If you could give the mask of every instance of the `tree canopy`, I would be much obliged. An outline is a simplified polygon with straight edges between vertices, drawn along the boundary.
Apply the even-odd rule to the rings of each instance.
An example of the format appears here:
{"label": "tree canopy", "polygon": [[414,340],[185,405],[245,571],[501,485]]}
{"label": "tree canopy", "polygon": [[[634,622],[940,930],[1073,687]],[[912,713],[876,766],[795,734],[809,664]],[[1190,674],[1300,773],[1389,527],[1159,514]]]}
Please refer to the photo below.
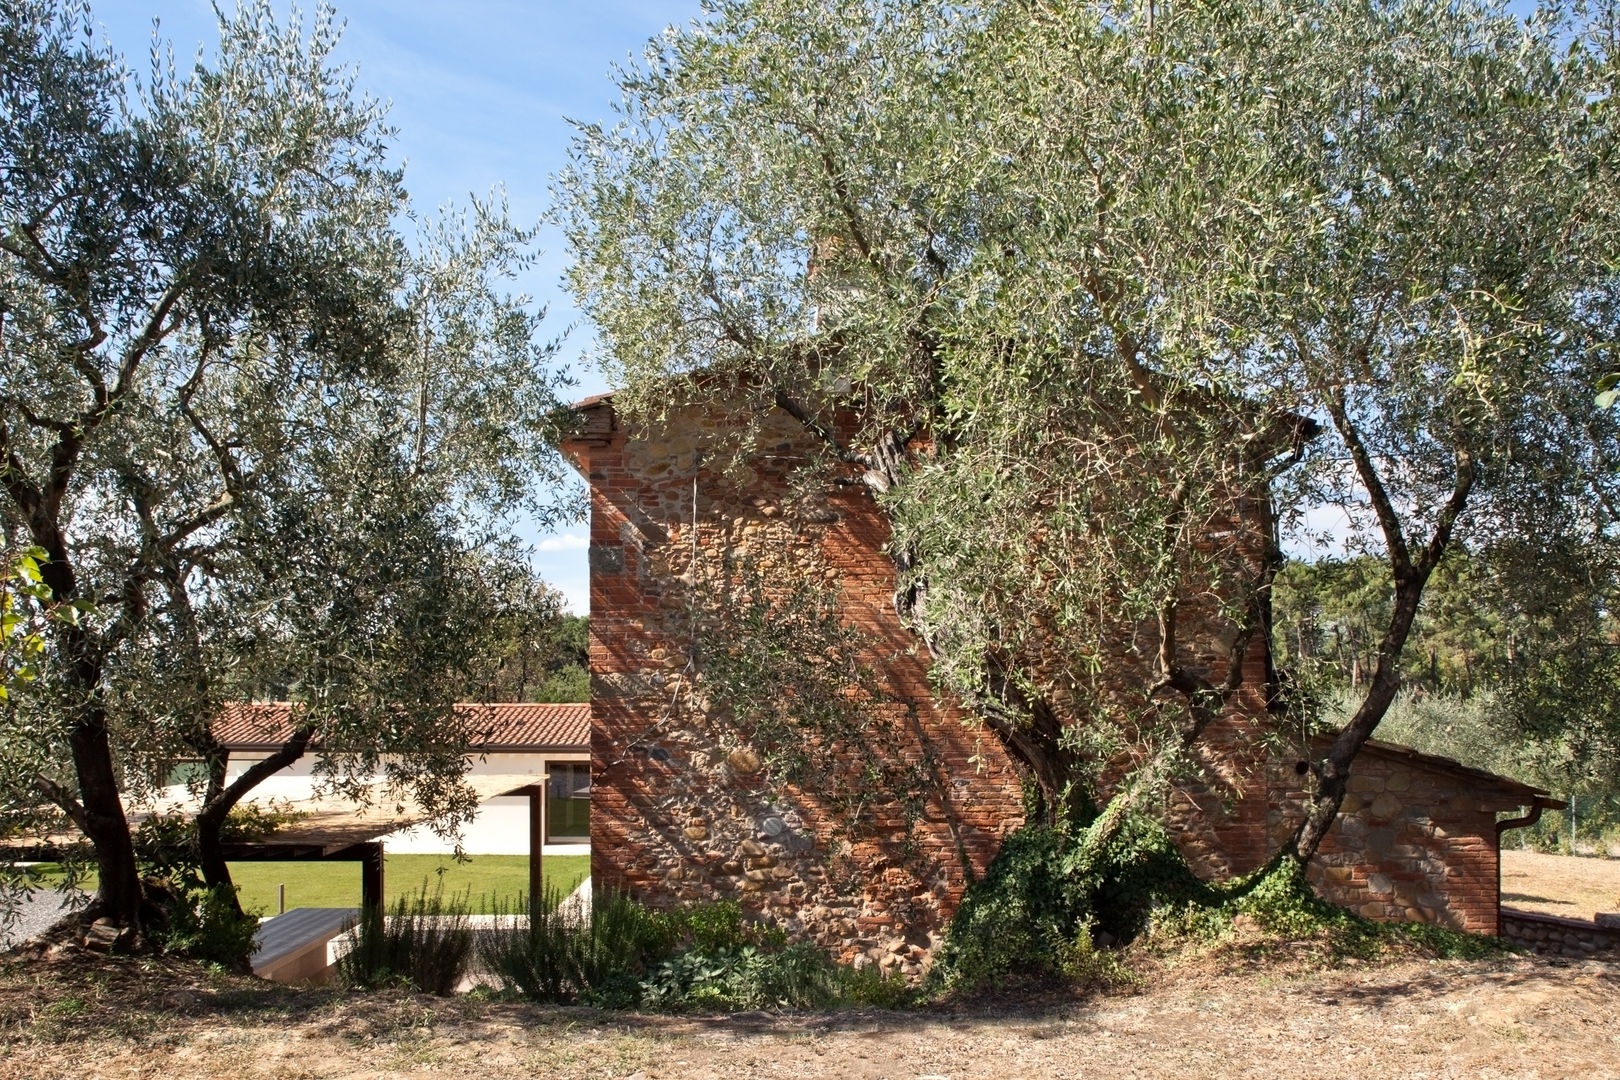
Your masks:
{"label": "tree canopy", "polygon": [[[1358,706],[1311,772],[1315,802],[1288,852],[1308,860],[1339,809],[1350,764],[1392,702],[1415,611],[1430,577],[1456,542],[1607,530],[1614,424],[1591,400],[1613,333],[1615,179],[1606,16],[1552,10],[1523,22],[1493,4],[1412,0],[1383,4],[1237,0],[1213,4],[714,0],[702,21],[653,40],[641,62],[620,70],[620,122],[582,128],[558,191],[577,297],[602,331],[600,361],[646,419],[688,399],[785,409],[826,444],[825,476],[856,474],[894,523],[900,614],[928,646],[941,686],[968,701],[1037,780],[1051,814],[1107,797],[1116,811],[1160,784],[1242,686],[1245,650],[1266,630],[1278,531],[1311,506],[1343,507],[1390,590]],[[1146,747],[1145,783],[1102,792],[1098,767],[1121,737]]]}
{"label": "tree canopy", "polygon": [[[475,803],[462,778],[470,735],[450,706],[488,684],[492,618],[509,593],[533,587],[508,523],[520,504],[554,517],[568,511],[537,496],[563,469],[552,450],[560,380],[534,310],[500,283],[529,258],[533,232],[512,226],[498,197],[419,219],[390,160],[384,108],[332,61],[340,27],[324,5],[309,24],[278,21],[263,1],[221,16],[218,57],[181,72],[155,50],[151,74],[139,79],[94,38],[87,8],[11,0],[0,8],[0,483],[6,544],[38,548],[41,585],[83,617],[50,621],[28,693],[11,695],[0,717],[6,823],[36,818],[43,799],[93,844],[100,888],[86,918],[108,917],[130,944],[157,913],[142,895],[123,800],[150,796],[175,760],[203,760],[196,839],[209,885],[230,885],[217,845],[225,814],[265,775],[320,746],[317,774],[339,791],[369,799],[374,775],[449,830]],[[211,726],[222,702],[257,698],[274,688],[295,700],[295,731],[268,761],[231,780]]]}

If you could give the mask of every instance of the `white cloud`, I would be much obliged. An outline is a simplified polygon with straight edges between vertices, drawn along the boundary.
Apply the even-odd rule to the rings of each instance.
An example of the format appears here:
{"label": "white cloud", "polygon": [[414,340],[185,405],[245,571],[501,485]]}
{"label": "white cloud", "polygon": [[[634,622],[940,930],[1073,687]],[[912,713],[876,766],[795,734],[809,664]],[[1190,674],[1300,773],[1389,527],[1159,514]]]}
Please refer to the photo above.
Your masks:
{"label": "white cloud", "polygon": [[540,552],[555,552],[585,550],[589,545],[589,540],[587,536],[581,533],[565,533],[559,535],[547,537],[539,541],[535,548]]}

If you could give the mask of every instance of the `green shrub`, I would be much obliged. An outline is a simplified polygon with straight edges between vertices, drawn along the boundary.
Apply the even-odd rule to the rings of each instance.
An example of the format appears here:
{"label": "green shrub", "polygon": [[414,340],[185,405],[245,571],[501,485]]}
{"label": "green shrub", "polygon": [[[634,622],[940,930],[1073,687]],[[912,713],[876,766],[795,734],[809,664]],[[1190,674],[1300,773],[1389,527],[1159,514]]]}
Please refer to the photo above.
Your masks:
{"label": "green shrub", "polygon": [[679,909],[676,913],[682,929],[689,938],[694,949],[704,952],[718,952],[740,948],[747,943],[748,937],[743,922],[741,905],[734,901],[722,901]]}
{"label": "green shrub", "polygon": [[[164,922],[153,935],[167,951],[246,972],[258,924],[256,913],[241,911],[234,888],[206,884],[197,855],[195,824],[190,816],[180,813],[150,815],[135,831],[133,841],[150,897],[162,908]],[[247,803],[231,808],[220,834],[227,843],[266,838],[304,815],[273,803],[268,806]]]}
{"label": "green shrub", "polygon": [[[485,967],[506,990],[536,1001],[560,1003],[582,1001],[609,1007],[631,1007],[641,1000],[640,979],[650,965],[671,953],[680,939],[681,931],[677,917],[647,908],[615,890],[594,893],[589,920],[581,921],[559,903],[561,897],[549,893],[525,926],[499,925],[479,934],[478,950]],[[523,916],[521,903],[516,911],[502,912],[507,918]]]}
{"label": "green shrub", "polygon": [[917,1004],[920,992],[898,971],[886,975],[876,964],[859,969],[840,967],[842,1003],[855,1006],[869,1006],[893,1010],[907,1008]]}
{"label": "green shrub", "polygon": [[167,924],[161,935],[163,948],[167,951],[238,971],[246,971],[258,928],[258,919],[253,915],[241,913],[235,900],[234,889],[220,888],[172,893],[172,899],[166,906]]}
{"label": "green shrub", "polygon": [[1100,947],[1097,943],[1098,934],[1093,920],[1087,916],[1078,922],[1070,938],[1056,944],[1053,965],[1057,974],[1074,986],[1084,988],[1104,988],[1128,985],[1136,982],[1136,976],[1125,964],[1116,950]]}
{"label": "green shrub", "polygon": [[695,948],[674,955],[661,962],[641,981],[642,1003],[647,1007],[672,1011],[699,1010],[728,1011],[767,1008],[817,1009],[831,1006],[845,999],[843,970],[817,946],[803,943],[772,951],[753,945],[711,952]]}
{"label": "green shrub", "polygon": [[640,1007],[666,1011],[722,1011],[769,1008],[820,1009],[843,1003],[874,1004],[892,1008],[908,1003],[915,997],[903,978],[843,968],[813,944],[787,945],[781,929],[748,924],[738,903],[726,901],[661,911],[645,907],[619,892],[593,895],[590,920],[583,922],[557,908],[555,895],[548,898],[543,910],[525,925],[500,924],[479,933],[478,952],[487,971],[499,981],[501,992],[550,1003],[582,1002],[608,1008]]}
{"label": "green shrub", "polygon": [[1277,938],[1315,943],[1322,959],[1331,964],[1347,958],[1372,959],[1389,950],[1414,950],[1439,958],[1476,959],[1509,951],[1513,948],[1501,939],[1453,930],[1432,924],[1375,922],[1317,897],[1297,862],[1280,856],[1265,867],[1213,891],[1212,899],[1161,913],[1157,928],[1158,938],[1169,945],[1179,938],[1213,942],[1231,937],[1235,919],[1246,915],[1258,929]]}
{"label": "green shrub", "polygon": [[425,879],[416,897],[399,896],[386,917],[380,907],[365,907],[352,927],[354,947],[337,961],[338,980],[348,987],[370,989],[394,984],[442,996],[452,994],[469,970],[475,953],[475,935],[468,918],[469,898],[461,895],[446,900],[439,891],[429,896]]}
{"label": "green shrub", "polygon": [[1211,890],[1194,876],[1162,827],[1145,817],[1133,816],[1125,821],[1091,868],[1080,867],[1081,835],[1039,825],[1026,826],[1010,836],[984,876],[970,887],[948,929],[929,979],[934,992],[971,993],[984,988],[1051,979],[1113,984],[1128,977],[1122,964],[1099,950],[1098,942],[1128,942],[1149,928],[1157,912],[1206,902]]}

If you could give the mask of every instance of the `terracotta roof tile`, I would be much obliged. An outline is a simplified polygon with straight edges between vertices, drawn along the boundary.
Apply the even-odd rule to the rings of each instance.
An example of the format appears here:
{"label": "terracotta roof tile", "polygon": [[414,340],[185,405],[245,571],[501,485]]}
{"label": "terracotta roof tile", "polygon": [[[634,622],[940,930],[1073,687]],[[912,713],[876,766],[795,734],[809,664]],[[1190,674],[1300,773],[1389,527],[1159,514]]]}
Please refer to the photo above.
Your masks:
{"label": "terracotta roof tile", "polygon": [[[549,704],[471,703],[458,706],[458,711],[477,714],[474,723],[486,734],[478,747],[483,750],[588,749],[590,744],[591,714],[588,703]],[[286,702],[263,703],[228,703],[213,727],[215,736],[229,750],[263,750],[277,747],[291,735],[291,705]]]}
{"label": "terracotta roof tile", "polygon": [[611,403],[614,396],[614,392],[606,392],[587,396],[569,407],[576,411],[582,411],[606,403]]}

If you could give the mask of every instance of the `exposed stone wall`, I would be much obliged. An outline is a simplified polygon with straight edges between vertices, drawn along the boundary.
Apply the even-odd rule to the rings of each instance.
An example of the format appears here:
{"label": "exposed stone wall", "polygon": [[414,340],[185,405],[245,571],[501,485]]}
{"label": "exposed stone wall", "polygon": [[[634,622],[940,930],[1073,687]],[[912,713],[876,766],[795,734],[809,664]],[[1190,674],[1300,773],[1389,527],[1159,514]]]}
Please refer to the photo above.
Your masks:
{"label": "exposed stone wall", "polygon": [[[1023,822],[1020,774],[991,733],[933,698],[920,648],[895,617],[887,523],[862,489],[854,485],[806,493],[791,480],[815,449],[795,422],[781,413],[754,416],[756,454],[739,466],[728,451],[738,420],[692,409],[675,412],[654,437],[633,437],[615,425],[610,402],[585,411],[586,429],[570,446],[591,487],[592,878],[662,904],[728,898],[849,960],[869,959],[913,974],[959,904],[969,875],[985,870],[1006,835]],[[877,792],[859,830],[850,830],[825,793],[770,781],[764,752],[698,682],[705,631],[695,612],[705,585],[731,578],[745,561],[767,582],[816,581],[839,592],[839,615],[870,640],[869,660],[885,684],[885,704],[860,704],[877,744],[926,769],[931,781],[920,821],[908,821],[900,807]],[[1356,764],[1344,810],[1310,871],[1323,896],[1374,919],[1419,919],[1483,934],[1497,932],[1496,814],[1517,804],[1473,779],[1370,748]],[[1270,756],[1263,738],[1271,726],[1264,695],[1270,670],[1264,641],[1256,641],[1245,658],[1244,689],[1196,749],[1202,778],[1171,793],[1166,824],[1196,872],[1213,880],[1254,869],[1293,832],[1304,810],[1294,760]],[[1183,642],[1192,662],[1216,671],[1223,621],[1194,602],[1184,610]],[[1121,697],[1140,692],[1140,654],[1126,641],[1108,661]],[[867,752],[846,747],[830,764],[845,784],[862,784]],[[1256,529],[1212,530],[1258,559]]]}
{"label": "exposed stone wall", "polygon": [[1501,914],[1500,936],[1537,953],[1581,958],[1598,957],[1620,959],[1620,927],[1607,927],[1584,921],[1508,908],[1503,908]]}
{"label": "exposed stone wall", "polygon": [[[1498,813],[1516,807],[1511,798],[1482,790],[1478,782],[1369,747],[1355,760],[1341,813],[1307,872],[1321,897],[1376,920],[1429,922],[1474,933],[1497,934],[1499,856],[1495,828]],[[1305,799],[1292,760],[1278,759],[1271,764],[1269,827],[1272,845],[1279,845],[1293,834],[1305,812]]]}
{"label": "exposed stone wall", "polygon": [[1172,791],[1166,811],[1166,827],[1194,873],[1206,881],[1220,881],[1261,867],[1271,852],[1267,849],[1266,748],[1263,738],[1270,726],[1259,689],[1265,685],[1266,671],[1262,650],[1260,656],[1247,658],[1244,687],[1227,716],[1218,721],[1193,751],[1202,778],[1185,781]]}
{"label": "exposed stone wall", "polygon": [[[759,443],[768,451],[745,469],[731,469],[721,445],[728,423],[691,410],[672,419],[663,437],[633,440],[614,428],[605,405],[587,414],[590,427],[571,447],[591,486],[591,650],[593,729],[593,878],[599,885],[626,887],[654,903],[730,898],[853,961],[862,957],[913,973],[962,898],[968,866],[981,873],[1022,818],[1021,779],[994,739],[954,710],[933,705],[925,666],[892,612],[894,571],[883,549],[887,525],[864,493],[842,488],[806,498],[790,493],[789,475],[811,449],[786,417],[766,417]],[[841,615],[869,636],[891,704],[861,706],[885,743],[928,765],[937,782],[913,828],[880,794],[855,832],[817,794],[767,783],[760,748],[746,744],[722,710],[694,690],[693,650],[704,646],[691,614],[697,585],[728,573],[727,558],[748,561],[764,577],[788,582],[816,574],[841,591]],[[851,784],[861,783],[864,762],[854,752],[834,764]]]}

